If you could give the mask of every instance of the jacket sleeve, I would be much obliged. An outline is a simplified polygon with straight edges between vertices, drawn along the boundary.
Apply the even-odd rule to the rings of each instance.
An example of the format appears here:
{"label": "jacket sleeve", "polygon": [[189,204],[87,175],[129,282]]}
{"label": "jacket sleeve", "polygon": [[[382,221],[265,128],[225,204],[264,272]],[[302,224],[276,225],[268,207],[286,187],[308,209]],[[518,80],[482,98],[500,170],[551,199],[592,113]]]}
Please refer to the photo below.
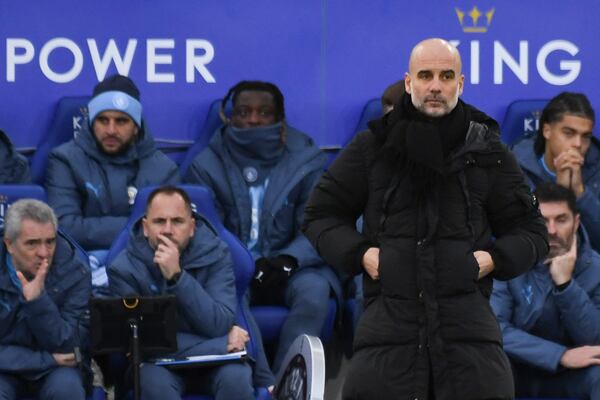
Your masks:
{"label": "jacket sleeve", "polygon": [[600,199],[597,194],[596,194],[588,188],[586,188],[581,197],[577,201],[577,208],[581,216],[581,220],[587,231],[592,246],[596,251],[600,251]]}
{"label": "jacket sleeve", "polygon": [[490,252],[495,266],[493,278],[503,280],[511,279],[528,270],[544,258],[548,250],[547,233],[545,223],[538,209],[537,202],[525,182],[520,168],[511,152],[506,151],[503,157],[497,160],[500,165],[494,178],[490,184],[491,190],[487,203],[487,214],[495,240]]}
{"label": "jacket sleeve", "polygon": [[21,373],[42,372],[47,370],[52,367],[57,365],[55,360],[49,352],[45,351],[34,350],[30,348],[16,345],[8,345],[0,344],[0,371],[4,372]]}
{"label": "jacket sleeve", "polygon": [[341,153],[323,175],[315,187],[307,203],[304,215],[303,232],[313,245],[322,258],[328,263],[344,273],[355,275],[362,271],[362,257],[365,251],[372,245],[367,238],[356,230],[356,221],[363,211],[367,200],[369,187],[365,163],[365,156],[361,148],[365,147],[365,136],[371,132],[365,132],[356,136],[353,140]]}
{"label": "jacket sleeve", "polygon": [[79,264],[71,273],[79,275],[77,280],[67,290],[63,295],[64,302],[58,306],[45,290],[37,299],[24,303],[22,308],[28,325],[32,333],[35,337],[41,348],[52,353],[57,352],[67,353],[73,352],[74,348],[84,346],[87,342],[87,337],[89,326],[88,301],[91,294],[91,278],[89,270],[77,261],[73,261]]}
{"label": "jacket sleeve", "polygon": [[507,283],[495,280],[492,295],[490,301],[500,326],[503,338],[503,344],[505,352],[513,359],[526,364],[552,372],[556,371],[560,365],[560,359],[567,348],[562,345],[539,337],[531,334],[517,327],[513,323],[514,302]]}
{"label": "jacket sleeve", "polygon": [[[573,341],[575,346],[592,345],[600,345],[600,290],[596,290],[591,298],[581,286],[573,279],[566,289],[560,292],[553,290],[553,294],[556,305],[559,309],[561,320]],[[600,267],[600,265],[593,265],[593,267]]]}
{"label": "jacket sleeve", "polygon": [[176,357],[185,357],[202,355],[221,354],[226,354],[227,350],[228,338],[227,334],[222,336],[211,338],[201,337],[193,334],[182,332],[177,332],[177,344],[178,348],[177,352],[172,355]]}
{"label": "jacket sleeve", "polygon": [[83,201],[81,190],[84,190],[79,187],[68,164],[57,155],[52,152],[49,159],[46,186],[49,204],[55,211],[62,229],[75,239],[84,249],[108,249],[114,239],[127,223],[127,217],[118,216],[87,217],[83,215]]}
{"label": "jacket sleeve", "polygon": [[213,251],[221,252],[220,260],[212,265],[204,267],[210,269],[207,280],[202,284],[184,269],[177,283],[166,290],[170,293],[176,295],[179,310],[184,314],[183,318],[190,324],[196,335],[212,338],[226,335],[234,323],[236,304],[235,284],[231,259],[225,245],[221,243],[219,247]]}
{"label": "jacket sleeve", "polygon": [[278,249],[272,253],[273,256],[282,255],[290,255],[296,259],[300,268],[307,266],[322,264],[323,262],[311,244],[301,231],[301,226],[303,222],[305,209],[308,198],[314,186],[317,182],[322,174],[322,170],[317,170],[308,175],[302,180],[301,185],[300,194],[297,201],[294,205],[295,209],[295,214],[294,218],[295,222],[295,235],[293,239],[287,243],[285,247]]}

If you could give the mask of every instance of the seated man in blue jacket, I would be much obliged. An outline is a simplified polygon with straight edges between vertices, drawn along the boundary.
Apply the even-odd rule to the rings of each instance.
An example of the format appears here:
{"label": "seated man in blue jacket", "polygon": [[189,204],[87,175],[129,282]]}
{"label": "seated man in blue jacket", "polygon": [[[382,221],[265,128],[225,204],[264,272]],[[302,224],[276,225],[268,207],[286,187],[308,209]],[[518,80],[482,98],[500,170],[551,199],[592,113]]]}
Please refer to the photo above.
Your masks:
{"label": "seated man in blue jacket", "polygon": [[547,259],[526,273],[507,282],[495,281],[491,302],[502,330],[505,350],[513,363],[517,396],[587,398],[600,400],[600,255],[591,248],[586,232],[580,224],[580,217],[577,211],[575,196],[571,190],[553,183],[541,183],[536,190],[539,206],[548,230],[550,250]]}
{"label": "seated man in blue jacket", "polygon": [[[178,350],[174,357],[211,354],[222,354],[242,350],[249,339],[246,331],[234,325],[234,318],[237,305],[233,269],[227,246],[217,238],[211,228],[200,219],[194,219],[190,200],[186,192],[178,188],[167,186],[154,190],[148,199],[145,217],[134,226],[127,247],[108,268],[108,273],[111,291],[118,296],[144,296],[171,294],[177,296],[178,312],[177,343]],[[234,363],[190,370],[190,374],[180,373],[146,362],[141,369],[142,398],[162,400],[179,399],[192,383],[202,392],[211,394],[217,399],[253,399],[252,370],[247,363]]]}
{"label": "seated man in blue jacket", "polygon": [[7,135],[0,129],[0,184],[19,184],[30,183],[31,181],[28,162],[26,158],[15,150],[15,149]]}
{"label": "seated man in blue jacket", "polygon": [[57,233],[57,219],[49,206],[37,200],[25,199],[16,202],[7,210],[3,243],[0,247],[0,399],[15,399],[34,395],[41,399],[85,399],[85,389],[90,382],[89,364],[81,359],[82,346],[87,342],[87,330],[90,322],[87,313],[88,299],[91,293],[90,273],[88,268],[76,255],[74,246]]}
{"label": "seated man in blue jacket", "polygon": [[[84,123],[80,134],[70,141],[54,149],[50,154],[46,185],[49,203],[57,214],[61,228],[72,237],[87,251],[101,250],[94,253],[101,266],[107,250],[117,235],[125,226],[138,189],[146,186],[180,182],[177,165],[157,149],[148,128],[143,121],[139,90],[130,78],[119,75],[113,75],[98,83],[94,89],[93,96],[88,105],[89,113],[88,124]],[[103,267],[94,268],[97,263],[91,258],[92,263],[94,286],[102,287],[108,283]]]}
{"label": "seated man in blue jacket", "polygon": [[284,99],[279,89],[271,83],[255,81],[242,81],[229,90],[222,103],[222,113],[230,97],[234,106],[231,119],[215,132],[207,148],[196,157],[186,177],[186,182],[205,185],[212,190],[216,206],[227,229],[237,235],[253,254],[256,265],[256,273],[251,292],[251,304],[285,304],[291,309],[282,329],[272,369],[277,372],[289,347],[297,336],[304,333],[319,336],[328,312],[327,306],[331,287],[339,294],[339,283],[334,273],[326,266],[300,230],[305,204],[312,188],[322,173],[326,158],[310,138],[285,123]]}
{"label": "seated man in blue jacket", "polygon": [[581,219],[589,234],[591,245],[596,251],[600,251],[600,142],[593,135],[595,113],[585,94],[564,92],[551,99],[544,109],[540,118],[538,133],[536,137],[523,140],[514,147],[513,151],[532,187],[542,182],[555,182],[572,190],[577,197],[577,207],[581,215]]}

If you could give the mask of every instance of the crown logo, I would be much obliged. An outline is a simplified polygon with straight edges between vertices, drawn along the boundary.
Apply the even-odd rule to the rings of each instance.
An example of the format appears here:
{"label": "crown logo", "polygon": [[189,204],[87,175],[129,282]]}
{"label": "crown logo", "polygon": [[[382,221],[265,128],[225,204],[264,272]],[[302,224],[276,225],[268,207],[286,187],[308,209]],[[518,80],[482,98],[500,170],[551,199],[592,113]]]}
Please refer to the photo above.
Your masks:
{"label": "crown logo", "polygon": [[[475,6],[467,13],[466,13],[455,6],[455,10],[460,24],[464,32],[471,33],[485,33],[491,24],[492,19],[495,11],[495,7],[491,9],[484,14]],[[466,15],[470,16],[471,21],[471,25],[466,25],[464,20]],[[485,22],[480,22],[480,18],[485,15]]]}
{"label": "crown logo", "polygon": [[533,117],[537,120],[539,120],[541,116],[542,112],[542,110],[534,110],[536,111],[532,111],[532,113],[531,113]]}

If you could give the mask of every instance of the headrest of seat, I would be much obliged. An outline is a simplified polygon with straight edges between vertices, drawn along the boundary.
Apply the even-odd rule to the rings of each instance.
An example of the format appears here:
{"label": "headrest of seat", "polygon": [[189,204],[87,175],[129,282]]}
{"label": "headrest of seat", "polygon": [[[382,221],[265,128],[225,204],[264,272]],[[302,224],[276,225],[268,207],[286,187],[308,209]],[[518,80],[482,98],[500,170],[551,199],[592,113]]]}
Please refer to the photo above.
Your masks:
{"label": "headrest of seat", "polygon": [[30,198],[46,202],[47,198],[44,188],[41,186],[33,184],[8,184],[6,185],[0,185],[0,231],[3,230],[4,224],[4,218],[6,211],[11,204],[21,199]]}
{"label": "headrest of seat", "polygon": [[549,100],[537,100],[517,100],[512,102],[507,108],[502,125],[502,139],[506,144],[511,145],[523,137],[530,137],[535,136],[538,129],[539,119],[544,108]]}
{"label": "headrest of seat", "polygon": [[73,138],[81,129],[87,118],[87,106],[90,96],[68,96],[60,99],[57,105],[52,122],[47,132],[42,135],[37,145],[36,150],[32,158],[31,167],[31,173],[33,182],[40,184],[44,184],[48,156],[52,149],[63,143]]}

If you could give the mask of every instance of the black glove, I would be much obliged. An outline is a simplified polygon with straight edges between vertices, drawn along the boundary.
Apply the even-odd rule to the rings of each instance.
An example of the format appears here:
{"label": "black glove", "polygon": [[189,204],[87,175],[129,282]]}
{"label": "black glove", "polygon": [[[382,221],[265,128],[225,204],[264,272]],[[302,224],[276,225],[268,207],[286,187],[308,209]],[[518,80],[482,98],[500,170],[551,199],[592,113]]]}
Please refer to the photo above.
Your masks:
{"label": "black glove", "polygon": [[273,258],[261,258],[256,261],[255,266],[255,274],[251,286],[251,304],[284,304],[284,294],[287,281],[297,269],[298,265],[297,261],[294,257],[286,255],[280,255]]}

